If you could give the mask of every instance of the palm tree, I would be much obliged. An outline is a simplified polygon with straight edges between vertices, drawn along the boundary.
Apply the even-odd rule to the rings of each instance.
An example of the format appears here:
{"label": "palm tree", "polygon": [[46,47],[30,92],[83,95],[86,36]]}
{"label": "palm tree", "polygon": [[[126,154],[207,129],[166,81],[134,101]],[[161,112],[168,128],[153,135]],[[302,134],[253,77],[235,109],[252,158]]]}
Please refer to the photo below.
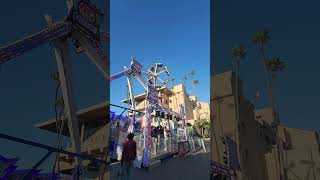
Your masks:
{"label": "palm tree", "polygon": [[279,57],[274,57],[270,59],[266,59],[268,60],[266,62],[268,73],[269,71],[272,77],[270,78],[274,79],[276,77],[276,73],[283,70],[287,67],[287,63]]}
{"label": "palm tree", "polygon": [[237,120],[238,122],[236,123],[239,123],[239,103],[238,86],[238,82],[239,74],[240,64],[241,60],[245,59],[247,54],[247,50],[246,49],[243,45],[241,45],[234,47],[232,50],[232,55],[235,61],[235,71],[236,75],[235,80],[235,93],[236,99],[235,97],[236,108]]}
{"label": "palm tree", "polygon": [[237,139],[239,137],[237,137],[239,129],[238,130],[240,120],[239,113],[239,91],[238,84],[239,74],[240,64],[241,60],[245,59],[247,54],[247,52],[246,48],[242,45],[238,45],[232,49],[232,55],[234,59],[235,63],[235,71],[236,75],[235,80],[235,100],[236,112],[235,135],[234,135],[236,147],[237,147],[237,154],[240,151],[238,146]]}
{"label": "palm tree", "polygon": [[269,32],[267,29],[262,30],[264,31],[259,31],[256,33],[254,38],[253,41],[256,45],[258,50],[260,53],[262,59],[261,59],[262,61],[265,73],[265,79],[267,87],[267,88],[269,95],[270,101],[272,104],[271,96],[270,92],[271,94],[269,79],[266,62],[267,61],[265,51],[265,46],[271,39]]}
{"label": "palm tree", "polygon": [[190,78],[192,79],[195,74],[195,71],[193,70],[192,69],[189,73]]}
{"label": "palm tree", "polygon": [[170,80],[172,84],[172,90],[174,88],[174,84],[175,78],[173,77],[171,77]]}
{"label": "palm tree", "polygon": [[[272,101],[275,103],[276,101],[276,89],[274,84],[276,79],[277,75],[278,72],[283,70],[287,67],[287,63],[285,61],[278,57],[275,57],[271,58],[266,61],[267,69],[271,77],[270,82],[270,88],[272,89],[273,99]],[[278,105],[274,104],[275,110],[276,123],[279,123],[278,115],[277,110],[277,106]]]}
{"label": "palm tree", "polygon": [[183,76],[182,79],[184,81],[188,80],[187,79],[187,76]]}
{"label": "palm tree", "polygon": [[187,76],[183,76],[182,78],[183,84],[186,88],[186,84]]}
{"label": "palm tree", "polygon": [[[275,103],[275,88],[273,85],[276,78],[276,76],[278,72],[283,70],[287,67],[287,63],[285,61],[278,57],[274,57],[266,60],[266,64],[267,70],[269,74],[270,82],[271,100],[273,109],[274,121],[274,127],[277,134],[278,136],[279,134],[279,127],[280,123],[278,111],[277,107]],[[283,170],[283,175],[281,174],[280,176],[284,176],[285,179],[287,179],[286,166],[285,168],[283,153],[282,155],[283,149],[283,145],[281,141],[278,137],[277,141],[278,151],[280,166]]]}
{"label": "palm tree", "polygon": [[[262,30],[264,31],[260,31],[256,33],[254,38],[253,41],[255,43],[262,58],[262,61],[265,73],[265,79],[267,87],[268,94],[272,109],[273,119],[276,124],[278,124],[276,115],[275,111],[275,107],[274,105],[272,91],[270,83],[270,73],[268,70],[267,63],[268,61],[265,54],[265,45],[269,42],[271,38],[267,29]],[[283,175],[285,179],[287,178],[285,168],[281,166],[283,166],[284,158],[282,152],[279,152],[283,150],[281,140],[280,141],[278,136],[277,139],[277,141],[279,160],[280,169],[284,169],[281,171],[284,172],[280,174],[280,178],[281,180]],[[275,127],[275,131],[279,136],[278,126]]]}
{"label": "palm tree", "polygon": [[207,138],[210,132],[210,124],[208,120],[204,119],[199,119],[201,120],[196,121],[193,126],[194,131],[195,129],[196,134],[202,138]]}

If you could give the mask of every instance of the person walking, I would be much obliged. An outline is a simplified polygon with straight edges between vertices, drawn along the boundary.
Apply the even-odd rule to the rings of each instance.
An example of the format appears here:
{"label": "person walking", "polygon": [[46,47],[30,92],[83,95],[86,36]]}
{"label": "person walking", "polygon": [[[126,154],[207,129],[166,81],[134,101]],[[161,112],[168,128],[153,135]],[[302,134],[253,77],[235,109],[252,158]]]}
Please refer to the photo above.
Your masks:
{"label": "person walking", "polygon": [[131,179],[130,174],[131,176],[131,170],[133,165],[133,161],[135,160],[137,155],[136,150],[137,152],[136,143],[133,139],[134,138],[134,134],[133,133],[129,133],[127,136],[127,138],[128,140],[124,143],[123,148],[122,156],[121,160],[122,180],[129,180]]}

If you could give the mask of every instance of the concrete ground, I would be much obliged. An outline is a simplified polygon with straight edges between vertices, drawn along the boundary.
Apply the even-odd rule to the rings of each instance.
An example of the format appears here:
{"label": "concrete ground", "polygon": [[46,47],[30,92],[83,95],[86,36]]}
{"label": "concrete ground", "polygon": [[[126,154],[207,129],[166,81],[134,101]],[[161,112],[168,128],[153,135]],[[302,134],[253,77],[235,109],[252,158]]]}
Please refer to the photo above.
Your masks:
{"label": "concrete ground", "polygon": [[[209,180],[209,159],[210,157],[208,152],[201,151],[191,155],[187,157],[181,158],[177,158],[171,159],[165,162],[158,166],[153,168],[148,171],[142,169],[132,168],[132,175],[131,180]],[[111,166],[111,180],[117,180],[117,173],[119,168],[119,164]]]}

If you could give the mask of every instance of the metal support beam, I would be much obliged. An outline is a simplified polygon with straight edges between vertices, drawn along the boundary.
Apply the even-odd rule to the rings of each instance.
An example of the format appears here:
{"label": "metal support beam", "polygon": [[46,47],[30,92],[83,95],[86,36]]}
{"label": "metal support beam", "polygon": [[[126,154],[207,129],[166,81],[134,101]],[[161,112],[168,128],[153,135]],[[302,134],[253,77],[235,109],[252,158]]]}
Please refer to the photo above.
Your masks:
{"label": "metal support beam", "polygon": [[141,113],[145,113],[143,112],[138,110],[134,110],[129,108],[124,107],[113,104],[110,104],[110,106],[112,106],[124,109],[133,111]]}
{"label": "metal support beam", "polygon": [[131,69],[126,68],[124,71],[118,73],[113,75],[110,77],[110,81],[112,81],[126,75],[128,75],[128,73],[131,73]]}
{"label": "metal support beam", "polygon": [[147,92],[148,88],[146,84],[143,79],[139,76],[135,76],[135,77]]}
{"label": "metal support beam", "polygon": [[[74,102],[72,85],[71,76],[71,64],[68,51],[68,44],[67,39],[61,39],[63,38],[55,40],[55,50],[56,58],[59,74],[65,107],[65,111],[68,119],[68,126],[71,139],[71,141],[75,149],[76,153],[81,154],[80,134],[79,132],[78,119],[77,119],[75,107]],[[81,165],[81,159],[77,157],[75,161],[76,165]]]}
{"label": "metal support beam", "polygon": [[12,136],[10,136],[6,134],[0,133],[0,138],[24,144],[29,145],[35,147],[37,147],[41,149],[45,149],[50,151],[57,152],[68,155],[74,157],[79,157],[83,159],[86,159],[98,162],[103,164],[107,164],[107,165],[109,164],[105,161],[94,158],[94,157],[82,154],[79,154],[72,152],[67,151],[53,147],[42,144],[28,140],[27,140],[20,138]]}
{"label": "metal support beam", "polygon": [[[131,79],[131,76],[127,76],[127,80],[129,92],[129,94],[131,101],[132,109],[135,110],[135,101],[133,95],[133,91]],[[132,132],[134,132],[135,118],[135,111],[133,111],[133,121],[131,122],[132,128],[133,126]]]}
{"label": "metal support beam", "polygon": [[8,45],[0,47],[0,64],[6,63],[7,62],[43,44],[47,43],[52,40],[54,40],[67,34],[71,31],[71,24],[66,22],[57,22],[39,32],[26,37],[20,40],[14,42]]}
{"label": "metal support beam", "polygon": [[108,80],[110,79],[109,74],[109,61],[103,54],[98,44],[94,44],[91,40],[88,39],[83,35],[79,32],[75,32],[75,36],[76,38],[79,42],[81,46],[85,51],[85,52],[92,62],[96,65],[99,70]]}

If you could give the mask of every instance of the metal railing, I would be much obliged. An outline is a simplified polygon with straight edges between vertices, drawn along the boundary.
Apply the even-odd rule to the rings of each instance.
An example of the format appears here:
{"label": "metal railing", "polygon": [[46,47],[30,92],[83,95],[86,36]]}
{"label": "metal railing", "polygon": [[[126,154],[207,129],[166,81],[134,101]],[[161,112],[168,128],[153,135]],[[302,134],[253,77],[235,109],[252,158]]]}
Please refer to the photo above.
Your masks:
{"label": "metal railing", "polygon": [[[65,151],[67,150],[60,149],[46,145],[35,142],[28,140],[12,136],[6,134],[0,133],[0,138],[19,143],[28,145],[42,149],[44,149],[48,151],[29,171],[25,174],[23,175],[22,180],[29,180],[32,173],[33,172],[53,153],[55,152],[68,155],[72,157],[78,157],[82,159],[83,160],[89,160],[93,162],[94,163],[96,163],[104,165],[104,169],[106,173],[108,171],[110,167],[109,168],[110,163],[106,161],[98,159],[95,158],[89,155],[82,154],[78,154],[73,152]],[[79,175],[78,173],[77,177]]]}
{"label": "metal railing", "polygon": [[[151,159],[154,159],[166,154],[170,153],[177,152],[179,147],[178,145],[180,141],[179,142],[178,137],[151,137],[151,144],[150,151]],[[112,145],[114,146],[114,150],[112,151],[110,155],[112,159],[116,159],[119,160],[121,159],[123,143],[127,140],[126,139],[128,133],[124,131],[119,131],[119,130],[111,136]],[[203,140],[203,139],[196,137],[189,136],[188,138],[189,152],[191,153],[204,149],[206,150],[206,146]],[[135,133],[134,141],[137,143],[137,156],[139,157],[143,157],[144,143],[144,138],[142,134]]]}

